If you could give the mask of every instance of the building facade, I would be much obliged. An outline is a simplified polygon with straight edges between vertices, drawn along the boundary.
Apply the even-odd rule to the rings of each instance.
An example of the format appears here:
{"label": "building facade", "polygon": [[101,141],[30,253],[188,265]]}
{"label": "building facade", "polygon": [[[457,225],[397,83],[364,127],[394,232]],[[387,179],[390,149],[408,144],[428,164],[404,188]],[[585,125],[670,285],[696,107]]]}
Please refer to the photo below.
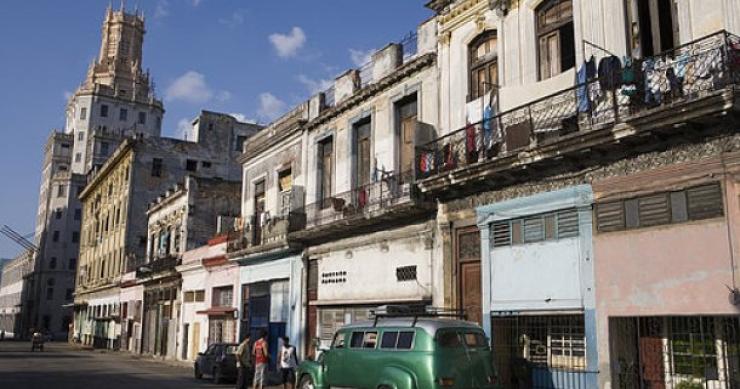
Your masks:
{"label": "building facade", "polygon": [[[175,185],[182,182],[186,175],[226,179],[241,176],[238,167],[233,167],[238,153],[236,143],[245,139],[260,127],[240,122],[228,115],[205,112],[200,116],[214,121],[202,131],[196,142],[165,138],[143,137],[127,138],[103,166],[92,175],[80,198],[83,204],[82,240],[75,302],[79,307],[75,320],[75,330],[79,332],[83,342],[101,347],[120,348],[121,324],[121,307],[120,294],[120,285],[125,274],[130,284],[147,264],[149,234],[146,214],[149,204]],[[215,221],[203,220],[204,226],[193,225],[190,231],[194,238],[205,233],[197,229],[215,225]],[[171,301],[176,299],[177,292],[171,291],[161,297]],[[98,311],[110,313],[102,316],[90,314]],[[167,348],[174,351],[174,344]]]}

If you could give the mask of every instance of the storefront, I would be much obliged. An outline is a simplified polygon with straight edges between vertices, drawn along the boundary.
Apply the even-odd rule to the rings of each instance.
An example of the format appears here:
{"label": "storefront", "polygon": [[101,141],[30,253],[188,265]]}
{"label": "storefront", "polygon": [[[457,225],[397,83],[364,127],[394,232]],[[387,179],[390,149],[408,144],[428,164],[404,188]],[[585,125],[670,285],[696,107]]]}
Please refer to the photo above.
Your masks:
{"label": "storefront", "polygon": [[272,356],[271,362],[277,361],[278,339],[283,336],[288,336],[292,344],[301,345],[301,316],[302,312],[301,289],[302,267],[300,255],[260,262],[253,261],[240,267],[240,278],[241,284],[240,299],[240,324],[239,333],[241,338],[249,334],[252,339],[256,339],[263,330],[268,334],[268,347]]}
{"label": "storefront", "polygon": [[164,283],[152,285],[146,285],[144,291],[144,300],[142,342],[142,352],[174,359],[176,350],[177,319],[179,308],[177,301],[180,285],[179,279]]}
{"label": "storefront", "polygon": [[141,353],[142,321],[142,311],[144,291],[144,286],[136,283],[135,274],[132,272],[124,275],[121,284],[120,296],[121,306],[121,349],[135,353]]}

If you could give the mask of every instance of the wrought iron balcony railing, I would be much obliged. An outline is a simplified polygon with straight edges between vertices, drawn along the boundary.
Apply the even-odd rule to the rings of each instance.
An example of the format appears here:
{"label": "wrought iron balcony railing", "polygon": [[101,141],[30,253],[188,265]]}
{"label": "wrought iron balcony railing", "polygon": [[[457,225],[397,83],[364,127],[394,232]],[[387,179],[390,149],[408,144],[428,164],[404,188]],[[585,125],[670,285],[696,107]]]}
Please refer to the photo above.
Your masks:
{"label": "wrought iron balcony railing", "polygon": [[413,176],[412,172],[405,172],[385,176],[380,178],[376,181],[356,188],[346,192],[336,194],[309,205],[297,211],[305,214],[307,229],[329,224],[339,221],[357,218],[367,218],[397,205],[408,204],[414,201],[412,181]]}
{"label": "wrought iron balcony railing", "polygon": [[284,215],[272,217],[261,217],[251,216],[242,228],[229,232],[228,237],[227,250],[231,253],[251,249],[258,252],[261,247],[280,245],[287,243],[288,233],[303,229],[305,225],[305,215],[301,212],[291,211]]}
{"label": "wrought iron balcony railing", "polygon": [[737,86],[740,81],[740,37],[722,31],[689,43],[655,57],[631,60],[621,68],[594,79],[464,127],[416,148],[416,179],[422,180],[486,161],[492,160],[554,141],[575,133],[584,133],[620,123],[625,123],[648,114],[700,99],[718,91]]}

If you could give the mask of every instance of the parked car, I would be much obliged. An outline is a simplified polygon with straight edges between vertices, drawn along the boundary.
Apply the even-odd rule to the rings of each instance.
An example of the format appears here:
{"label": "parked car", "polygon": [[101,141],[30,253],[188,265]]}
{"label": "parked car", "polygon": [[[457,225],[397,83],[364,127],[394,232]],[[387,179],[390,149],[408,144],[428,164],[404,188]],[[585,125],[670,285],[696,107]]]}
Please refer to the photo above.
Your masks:
{"label": "parked car", "polygon": [[205,375],[210,375],[215,384],[219,384],[227,380],[234,380],[237,376],[237,370],[235,352],[239,344],[227,343],[216,343],[210,345],[205,352],[199,353],[194,363],[194,375],[196,379],[200,379]]}
{"label": "parked car", "polygon": [[414,316],[386,318],[356,323],[342,327],[335,334],[330,348],[323,351],[315,361],[303,361],[297,371],[297,387],[301,389],[322,389],[332,387],[347,387],[373,389],[498,388],[497,376],[494,370],[492,352],[483,330],[477,325],[466,321],[447,318]]}

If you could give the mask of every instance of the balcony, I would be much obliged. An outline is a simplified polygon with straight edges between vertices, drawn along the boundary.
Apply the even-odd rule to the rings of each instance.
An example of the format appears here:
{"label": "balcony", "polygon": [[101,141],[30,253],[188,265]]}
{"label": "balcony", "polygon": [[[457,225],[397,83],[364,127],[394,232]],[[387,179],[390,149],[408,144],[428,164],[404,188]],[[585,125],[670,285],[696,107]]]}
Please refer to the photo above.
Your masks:
{"label": "balcony", "polygon": [[416,178],[420,191],[442,199],[465,195],[522,181],[585,168],[644,152],[661,149],[668,145],[700,139],[715,133],[737,131],[729,117],[737,116],[736,89],[740,79],[740,38],[723,31],[687,44],[659,56],[633,61],[633,71],[627,68],[567,89],[467,126],[421,146],[416,149]]}
{"label": "balcony", "polygon": [[294,249],[297,245],[289,240],[289,233],[302,229],[305,225],[305,214],[298,212],[288,212],[285,216],[271,217],[265,217],[260,220],[253,216],[249,218],[247,223],[242,228],[229,233],[227,246],[227,250],[229,258],[258,257]]}
{"label": "balcony", "polygon": [[434,208],[434,203],[426,200],[418,194],[411,182],[413,174],[409,172],[381,177],[378,181],[341,193],[306,206],[301,211],[306,215],[306,229],[290,234],[292,238],[305,243],[316,244],[327,241],[375,231],[380,229],[387,228],[399,223],[407,223],[411,220],[421,218],[429,214]]}
{"label": "balcony", "polygon": [[159,257],[146,264],[141,265],[136,268],[136,279],[151,278],[159,278],[171,275],[172,274],[176,274],[175,267],[181,264],[181,259],[182,258],[170,255]]}

